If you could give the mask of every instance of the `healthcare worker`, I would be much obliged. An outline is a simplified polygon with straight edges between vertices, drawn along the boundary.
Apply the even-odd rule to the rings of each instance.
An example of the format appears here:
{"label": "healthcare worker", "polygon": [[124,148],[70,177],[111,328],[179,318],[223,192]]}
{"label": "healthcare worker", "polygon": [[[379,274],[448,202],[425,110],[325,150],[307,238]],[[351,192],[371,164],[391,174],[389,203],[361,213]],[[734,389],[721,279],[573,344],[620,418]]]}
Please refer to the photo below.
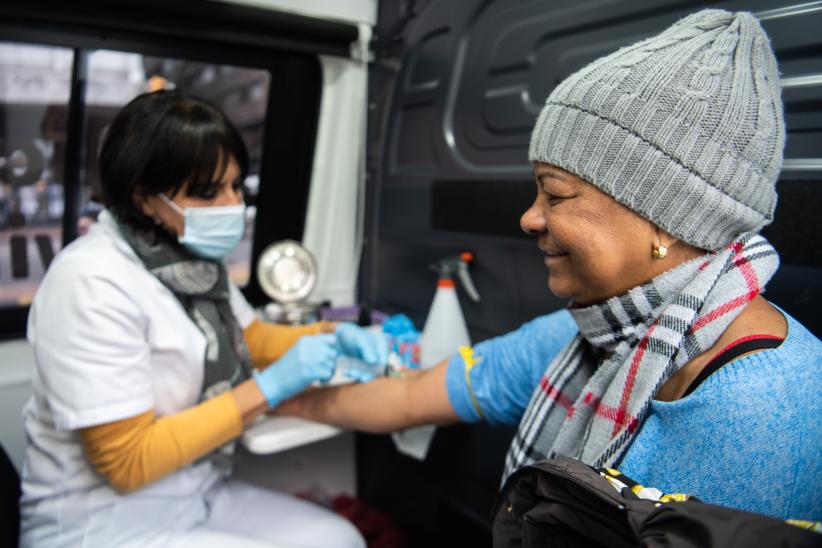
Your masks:
{"label": "healthcare worker", "polygon": [[317,381],[329,380],[340,352],[374,363],[385,362],[385,348],[375,336],[353,325],[320,323],[300,328],[276,326],[256,320],[252,309],[229,279],[222,258],[240,241],[244,228],[245,208],[241,190],[249,158],[240,136],[221,112],[205,102],[172,91],[140,95],[123,108],[110,126],[100,151],[100,169],[105,209],[89,233],[65,248],[54,260],[32,304],[27,332],[36,360],[32,397],[24,409],[24,421],[28,440],[23,475],[21,546],[247,546],[364,547],[364,540],[348,521],[311,503],[229,479],[232,441],[261,413]]}

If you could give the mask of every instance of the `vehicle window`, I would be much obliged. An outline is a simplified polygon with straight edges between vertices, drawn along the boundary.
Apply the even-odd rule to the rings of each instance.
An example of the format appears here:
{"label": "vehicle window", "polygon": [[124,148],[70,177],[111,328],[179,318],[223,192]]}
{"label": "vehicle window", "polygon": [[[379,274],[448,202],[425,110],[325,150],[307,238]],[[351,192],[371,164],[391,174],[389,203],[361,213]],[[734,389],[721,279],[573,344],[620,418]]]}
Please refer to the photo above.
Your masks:
{"label": "vehicle window", "polygon": [[69,99],[73,51],[67,48],[4,42],[0,42],[0,307],[14,307],[27,306],[56,250],[60,249],[62,238],[63,195],[61,181],[64,150],[67,104]]}
{"label": "vehicle window", "polygon": [[[65,200],[63,183],[67,125],[74,49],[68,48],[0,41],[0,308],[28,306],[50,262],[63,245],[63,217]],[[218,106],[238,128],[249,150],[249,171],[244,190],[247,207],[246,233],[241,243],[226,259],[231,278],[242,287],[249,281],[254,221],[261,163],[263,135],[271,74],[266,70],[117,51],[96,50],[88,52],[82,146],[81,194],[76,233],[84,235],[100,211],[97,154],[106,128],[121,107],[138,94],[150,90],[175,88],[198,96]]]}

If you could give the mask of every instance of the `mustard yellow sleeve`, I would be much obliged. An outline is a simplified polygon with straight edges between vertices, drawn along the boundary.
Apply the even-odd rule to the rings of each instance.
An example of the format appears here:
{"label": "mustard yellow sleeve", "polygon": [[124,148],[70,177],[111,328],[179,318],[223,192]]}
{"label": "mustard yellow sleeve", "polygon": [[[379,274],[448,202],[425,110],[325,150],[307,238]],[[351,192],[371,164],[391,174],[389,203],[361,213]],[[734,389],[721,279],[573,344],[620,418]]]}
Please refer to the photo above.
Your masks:
{"label": "mustard yellow sleeve", "polygon": [[80,430],[81,439],[88,458],[97,471],[107,479],[112,487],[120,492],[132,492],[196,460],[240,435],[243,429],[242,417],[234,396],[229,391],[221,395],[178,413],[157,419],[152,411],[133,417]]}
{"label": "mustard yellow sleeve", "polygon": [[303,326],[292,326],[273,324],[259,320],[255,320],[245,328],[243,334],[251,356],[254,367],[263,368],[280,358],[301,336],[333,332],[334,324],[330,322],[319,322]]}

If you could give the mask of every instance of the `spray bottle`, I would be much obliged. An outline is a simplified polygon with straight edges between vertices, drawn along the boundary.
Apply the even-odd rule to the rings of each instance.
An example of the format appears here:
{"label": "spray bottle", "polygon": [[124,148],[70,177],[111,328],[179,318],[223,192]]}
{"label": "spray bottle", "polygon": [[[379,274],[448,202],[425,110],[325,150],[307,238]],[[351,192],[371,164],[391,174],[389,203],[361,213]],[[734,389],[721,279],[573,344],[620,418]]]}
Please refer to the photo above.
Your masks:
{"label": "spray bottle", "polygon": [[471,346],[470,336],[459,303],[456,291],[456,279],[459,280],[469,297],[476,302],[480,302],[480,297],[470,277],[468,268],[474,258],[472,252],[464,252],[458,255],[447,257],[432,264],[430,268],[438,273],[437,289],[424,326],[420,344],[421,368],[429,368],[457,353],[459,346]]}
{"label": "spray bottle", "polygon": [[[456,279],[458,279],[471,299],[478,303],[480,297],[469,275],[468,268],[474,257],[473,253],[465,252],[439,260],[430,267],[438,273],[437,289],[420,338],[420,362],[422,368],[430,368],[457,353],[460,346],[470,346],[471,342],[456,292]],[[419,460],[424,460],[435,431],[435,425],[426,425],[393,433],[392,437],[398,450],[403,453]]]}

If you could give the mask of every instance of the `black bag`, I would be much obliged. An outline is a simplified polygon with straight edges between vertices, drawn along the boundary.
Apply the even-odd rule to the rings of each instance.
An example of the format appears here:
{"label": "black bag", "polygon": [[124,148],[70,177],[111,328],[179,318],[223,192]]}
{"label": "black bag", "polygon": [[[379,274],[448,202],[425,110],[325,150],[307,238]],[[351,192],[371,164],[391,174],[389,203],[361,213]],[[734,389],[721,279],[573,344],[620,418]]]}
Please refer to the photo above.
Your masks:
{"label": "black bag", "polygon": [[13,464],[0,444],[0,546],[14,547],[18,545],[20,522],[19,500],[21,495],[20,478]]}
{"label": "black bag", "polygon": [[[532,547],[587,547],[620,548],[650,547],[692,548],[701,547],[745,548],[752,547],[822,547],[822,535],[766,516],[704,503],[694,498],[683,501],[662,502],[639,498],[627,487],[620,492],[599,472],[575,459],[561,458],[536,463],[518,470],[508,478],[495,503],[493,511],[493,539],[495,548]],[[630,485],[635,483],[624,476],[617,476]]]}

